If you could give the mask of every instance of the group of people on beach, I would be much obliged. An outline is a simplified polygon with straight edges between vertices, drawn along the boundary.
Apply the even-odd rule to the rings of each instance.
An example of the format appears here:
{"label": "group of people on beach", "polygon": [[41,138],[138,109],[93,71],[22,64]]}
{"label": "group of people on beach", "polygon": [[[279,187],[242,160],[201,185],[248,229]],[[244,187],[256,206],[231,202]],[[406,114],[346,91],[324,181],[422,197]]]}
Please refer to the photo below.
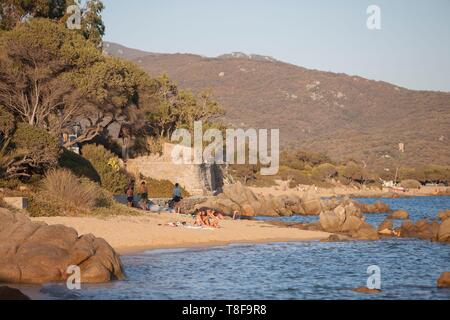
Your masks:
{"label": "group of people on beach", "polygon": [[[202,207],[195,210],[192,216],[194,221],[193,225],[196,227],[207,228],[213,228],[215,229],[220,227],[220,221],[225,219],[225,214],[215,209],[204,207]],[[149,200],[149,190],[145,181],[143,181],[139,184],[139,188],[137,194],[139,198],[138,204],[138,208],[146,211],[150,210],[152,204]],[[173,189],[171,200],[168,201],[169,208],[174,209],[177,214],[180,214],[181,208],[180,204],[183,198],[182,195],[182,190],[179,184],[177,182]],[[125,193],[127,198],[128,207],[135,207],[135,182],[134,180],[129,183],[125,189]],[[235,220],[238,218],[240,212],[234,211],[232,219]],[[178,226],[184,224],[174,223],[170,223],[169,226]]]}
{"label": "group of people on beach", "polygon": [[202,208],[196,209],[194,213],[194,221],[195,219],[194,225],[202,227],[220,228],[219,227],[220,220],[224,220],[224,214],[213,209],[204,207]]}
{"label": "group of people on beach", "polygon": [[[139,198],[138,207],[143,210],[148,211],[150,202],[149,199],[149,191],[146,182],[143,180],[139,186],[138,194]],[[182,199],[182,191],[180,186],[177,182],[173,189],[172,195],[172,199],[168,203],[170,208],[175,209],[177,213],[180,213],[180,203]],[[127,199],[127,203],[128,207],[134,207],[135,185],[135,181],[133,180],[126,186],[125,192]]]}

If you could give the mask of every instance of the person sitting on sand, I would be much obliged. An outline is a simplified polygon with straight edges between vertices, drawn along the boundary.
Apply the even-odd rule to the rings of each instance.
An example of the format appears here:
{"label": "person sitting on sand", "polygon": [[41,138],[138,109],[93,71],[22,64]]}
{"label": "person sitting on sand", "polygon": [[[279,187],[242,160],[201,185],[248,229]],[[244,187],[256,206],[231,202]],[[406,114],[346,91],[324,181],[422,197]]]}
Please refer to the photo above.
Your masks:
{"label": "person sitting on sand", "polygon": [[206,217],[206,212],[199,209],[196,209],[194,215],[195,213],[195,220],[194,225],[200,226],[202,227],[207,226]]}
{"label": "person sitting on sand", "polygon": [[236,220],[238,216],[242,216],[241,215],[239,211],[234,211],[233,214],[233,220]]}
{"label": "person sitting on sand", "polygon": [[148,210],[148,206],[147,208],[148,202],[148,189],[145,181],[142,181],[142,182],[139,189],[140,199],[139,203],[142,210]]}
{"label": "person sitting on sand", "polygon": [[208,209],[206,213],[207,213],[207,215],[208,225],[213,228],[219,228],[219,219],[215,216],[214,211],[215,210]]}
{"label": "person sitting on sand", "polygon": [[214,209],[214,216],[220,220],[224,220],[225,219],[224,217],[224,213],[223,213],[219,211],[215,211]]}

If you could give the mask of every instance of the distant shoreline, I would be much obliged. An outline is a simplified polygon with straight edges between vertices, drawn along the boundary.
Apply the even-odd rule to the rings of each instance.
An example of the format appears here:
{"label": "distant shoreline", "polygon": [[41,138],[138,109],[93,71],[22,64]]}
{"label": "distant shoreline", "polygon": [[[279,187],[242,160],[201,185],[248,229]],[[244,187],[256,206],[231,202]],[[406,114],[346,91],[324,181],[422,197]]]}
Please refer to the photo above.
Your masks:
{"label": "distant shoreline", "polygon": [[306,196],[311,196],[319,198],[342,197],[347,196],[351,198],[381,198],[379,199],[398,197],[419,197],[450,196],[450,187],[438,187],[426,186],[416,190],[410,190],[406,192],[393,192],[390,188],[376,189],[361,189],[363,190],[347,187],[339,187],[327,189],[323,188],[316,188],[313,186],[304,186],[297,189],[284,189],[280,186],[278,187],[251,187],[250,189],[256,194],[266,196],[270,195],[277,196],[285,194],[293,194],[302,198]]}

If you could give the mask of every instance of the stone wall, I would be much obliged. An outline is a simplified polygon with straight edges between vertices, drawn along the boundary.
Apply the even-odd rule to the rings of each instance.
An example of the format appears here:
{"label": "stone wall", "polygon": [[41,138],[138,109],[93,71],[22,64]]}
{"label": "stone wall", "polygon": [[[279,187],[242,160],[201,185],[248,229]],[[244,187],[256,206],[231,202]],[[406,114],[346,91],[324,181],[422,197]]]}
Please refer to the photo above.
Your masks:
{"label": "stone wall", "polygon": [[[175,164],[171,155],[175,145],[166,143],[163,147],[163,152],[161,156],[157,155],[151,155],[127,160],[127,170],[136,175],[140,173],[144,176],[159,180],[168,180],[174,183],[178,183],[192,195],[197,196],[210,195],[221,191],[223,183],[222,173],[220,167],[214,164],[204,164],[200,165],[192,164]],[[192,148],[185,148],[186,152],[192,152]]]}

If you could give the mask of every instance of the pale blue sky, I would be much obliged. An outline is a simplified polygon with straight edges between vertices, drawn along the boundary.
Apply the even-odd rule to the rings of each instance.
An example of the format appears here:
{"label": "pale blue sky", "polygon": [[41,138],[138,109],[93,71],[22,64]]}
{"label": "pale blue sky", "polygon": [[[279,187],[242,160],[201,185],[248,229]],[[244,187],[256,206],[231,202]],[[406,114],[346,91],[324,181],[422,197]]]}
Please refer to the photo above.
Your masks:
{"label": "pale blue sky", "polygon": [[[226,53],[238,51],[272,56],[276,59],[312,69],[345,73],[389,82],[412,89],[450,91],[450,0],[239,0],[104,0],[106,8],[103,15],[107,30],[105,39],[127,46],[153,52],[174,53],[191,53],[214,57]],[[374,4],[381,8],[383,30],[371,31],[366,28],[367,7]]]}

